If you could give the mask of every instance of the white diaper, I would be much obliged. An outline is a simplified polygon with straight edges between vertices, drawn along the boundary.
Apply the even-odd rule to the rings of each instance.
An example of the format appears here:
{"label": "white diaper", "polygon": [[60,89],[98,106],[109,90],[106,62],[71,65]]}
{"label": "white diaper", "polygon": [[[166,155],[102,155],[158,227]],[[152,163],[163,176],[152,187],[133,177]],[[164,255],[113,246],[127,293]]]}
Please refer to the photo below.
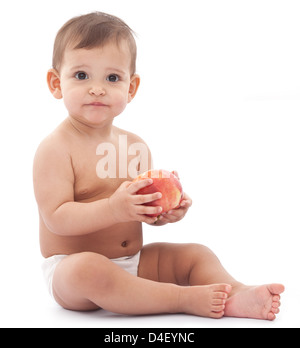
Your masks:
{"label": "white diaper", "polygon": [[[57,266],[62,260],[69,255],[55,255],[45,259],[42,265],[42,269],[43,273],[49,293],[53,298],[53,290],[52,286],[54,273]],[[127,256],[115,259],[111,259],[111,261],[132,275],[137,276],[138,274],[138,269],[140,257],[140,251],[136,255],[132,256]]]}

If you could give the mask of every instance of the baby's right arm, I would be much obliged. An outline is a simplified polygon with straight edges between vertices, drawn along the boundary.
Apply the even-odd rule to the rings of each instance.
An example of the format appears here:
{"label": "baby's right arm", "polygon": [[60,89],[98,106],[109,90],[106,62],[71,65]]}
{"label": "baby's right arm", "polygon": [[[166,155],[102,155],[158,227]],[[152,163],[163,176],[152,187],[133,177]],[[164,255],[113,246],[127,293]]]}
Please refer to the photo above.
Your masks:
{"label": "baby's right arm", "polygon": [[87,203],[74,202],[74,175],[70,155],[59,146],[53,146],[53,141],[46,140],[40,146],[36,154],[34,164],[34,187],[40,213],[44,222],[50,231],[56,234],[67,236],[77,236],[92,233],[111,226],[117,223],[133,221],[139,221],[149,223],[155,222],[156,218],[149,217],[144,214],[154,214],[159,213],[159,207],[152,207],[144,206],[143,204],[160,198],[160,193],[145,195],[136,195],[137,191],[152,183],[145,180],[138,183],[124,182],[114,194],[109,198]]}

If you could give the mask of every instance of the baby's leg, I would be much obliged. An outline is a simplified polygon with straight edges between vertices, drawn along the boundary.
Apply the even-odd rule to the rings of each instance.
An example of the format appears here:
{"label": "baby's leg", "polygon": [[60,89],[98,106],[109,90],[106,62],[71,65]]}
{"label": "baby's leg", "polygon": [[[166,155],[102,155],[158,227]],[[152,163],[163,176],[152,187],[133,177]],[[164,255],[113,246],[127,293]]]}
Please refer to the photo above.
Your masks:
{"label": "baby's leg", "polygon": [[167,285],[156,283],[135,277],[122,269],[105,257],[96,253],[86,252],[72,255],[66,258],[57,266],[53,280],[53,290],[54,296],[58,303],[67,309],[76,310],[91,310],[101,308],[114,312],[122,314],[145,314],[176,311],[179,293],[179,288],[171,283]]}
{"label": "baby's leg", "polygon": [[208,285],[218,283],[223,283],[230,284],[233,288],[243,285],[235,280],[224,268],[214,253],[205,246],[197,244],[183,244],[161,243],[154,243],[144,247],[142,251],[139,272],[140,276],[153,280],[173,283],[185,286],[202,285]]}
{"label": "baby's leg", "polygon": [[[223,301],[227,298],[227,294],[230,290],[227,285],[221,285],[217,287],[199,287],[199,292],[197,297],[197,287],[193,288],[183,287],[173,284],[161,283],[136,277],[128,273],[113,263],[108,259],[98,254],[88,252],[72,255],[66,258],[57,266],[53,280],[53,292],[57,302],[65,308],[73,310],[91,310],[99,308],[103,308],[110,311],[122,314],[133,314],[182,313],[180,312],[216,317],[220,316],[219,312],[224,310]],[[205,305],[201,308],[192,305],[191,300],[196,298],[202,298]]]}
{"label": "baby's leg", "polygon": [[[216,318],[221,318],[224,314],[225,303],[232,288],[233,277],[223,277],[224,281],[206,282],[204,278],[200,279],[201,275],[206,274],[206,265],[203,270],[196,270],[198,277],[194,279],[193,272],[194,259],[199,260],[199,256],[203,258],[203,263],[206,262],[206,256],[201,249],[201,245],[189,244],[156,243],[145,246],[142,250],[139,268],[139,276],[143,278],[159,282],[178,284],[185,289],[182,297],[185,301],[189,308],[187,313]],[[214,263],[210,266],[214,269]]]}
{"label": "baby's leg", "polygon": [[224,268],[214,253],[206,247],[198,244],[165,244],[154,244],[147,246],[143,249],[144,259],[144,263],[154,262],[153,260],[158,263],[157,270],[150,273],[146,266],[141,265],[141,275],[149,279],[185,285],[206,285],[220,283],[231,284],[232,290],[226,303],[225,312],[225,316],[243,317],[261,319],[274,320],[279,311],[280,301],[280,295],[284,290],[284,286],[280,284],[273,284],[257,286],[247,286],[235,280]]}
{"label": "baby's leg", "polygon": [[235,280],[224,268],[218,259],[212,251],[205,247],[200,245],[192,245],[187,248],[194,257],[194,265],[192,268],[190,275],[190,284],[209,284],[219,282],[224,282],[229,284],[233,287],[226,304],[224,316],[261,319],[270,320],[274,320],[279,312],[280,302],[280,294],[284,292],[284,286],[280,284],[270,284],[258,286],[247,286]]}

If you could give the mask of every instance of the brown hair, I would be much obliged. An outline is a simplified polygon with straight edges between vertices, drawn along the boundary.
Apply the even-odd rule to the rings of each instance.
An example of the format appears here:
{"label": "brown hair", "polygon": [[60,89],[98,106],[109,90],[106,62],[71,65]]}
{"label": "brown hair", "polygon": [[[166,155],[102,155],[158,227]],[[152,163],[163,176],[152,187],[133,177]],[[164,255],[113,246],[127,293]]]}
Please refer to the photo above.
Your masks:
{"label": "brown hair", "polygon": [[84,48],[89,49],[97,47],[102,47],[113,40],[118,44],[123,40],[127,41],[131,55],[131,74],[133,75],[136,70],[136,58],[137,52],[136,43],[131,28],[122,20],[114,16],[100,12],[95,12],[88,14],[73,18],[63,25],[57,34],[54,45],[52,64],[54,69],[59,70],[62,64],[64,52],[67,47],[71,47],[74,49]]}

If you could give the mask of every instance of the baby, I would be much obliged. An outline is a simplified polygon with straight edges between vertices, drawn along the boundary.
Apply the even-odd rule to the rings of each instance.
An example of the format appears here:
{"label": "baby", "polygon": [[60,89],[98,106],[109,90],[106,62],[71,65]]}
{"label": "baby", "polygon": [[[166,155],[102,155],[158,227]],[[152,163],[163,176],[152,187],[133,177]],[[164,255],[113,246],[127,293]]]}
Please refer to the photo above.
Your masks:
{"label": "baby", "polygon": [[62,27],[56,37],[53,55],[53,68],[48,71],[47,80],[50,91],[57,100],[63,98],[69,116],[40,145],[36,153],[34,164],[34,187],[40,215],[40,244],[42,254],[45,258],[43,269],[50,293],[59,305],[70,310],[84,311],[102,308],[109,311],[130,315],[165,313],[185,313],[214,318],[229,316],[274,320],[280,305],[280,294],[285,290],[282,284],[273,284],[258,286],[247,286],[234,279],[223,267],[213,252],[203,245],[158,243],[143,246],[142,223],[158,226],[182,220],[192,204],[191,198],[184,192],[181,206],[157,218],[148,215],[161,213],[161,208],[143,205],[161,198],[161,193],[143,195],[137,194],[140,189],[152,184],[152,179],[132,183],[132,179],[138,174],[151,168],[151,153],[144,141],[136,135],[113,126],[113,121],[135,97],[141,78],[135,73],[136,45],[131,29],[121,20],[113,16],[97,12],[73,18]]}

